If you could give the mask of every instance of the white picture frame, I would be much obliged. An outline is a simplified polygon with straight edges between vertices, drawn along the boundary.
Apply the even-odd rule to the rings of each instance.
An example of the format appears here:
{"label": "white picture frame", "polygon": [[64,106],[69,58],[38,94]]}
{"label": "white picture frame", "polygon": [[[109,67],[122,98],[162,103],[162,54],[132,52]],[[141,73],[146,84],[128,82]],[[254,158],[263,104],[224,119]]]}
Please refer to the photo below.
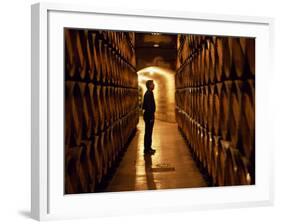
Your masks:
{"label": "white picture frame", "polygon": [[[115,9],[103,9],[92,6],[69,5],[48,3],[38,3],[31,6],[32,44],[32,134],[31,156],[32,160],[31,179],[31,213],[33,218],[39,220],[61,219],[105,216],[175,211],[183,211],[195,209],[273,205],[273,149],[268,130],[271,121],[266,92],[270,89],[270,78],[273,74],[272,69],[273,32],[274,20],[270,18],[180,12]],[[68,27],[102,29],[159,32],[205,34],[220,35],[247,36],[256,37],[256,184],[252,186],[221,187],[209,188],[165,190],[150,191],[69,195],[63,195],[63,130],[63,93],[63,27]]]}

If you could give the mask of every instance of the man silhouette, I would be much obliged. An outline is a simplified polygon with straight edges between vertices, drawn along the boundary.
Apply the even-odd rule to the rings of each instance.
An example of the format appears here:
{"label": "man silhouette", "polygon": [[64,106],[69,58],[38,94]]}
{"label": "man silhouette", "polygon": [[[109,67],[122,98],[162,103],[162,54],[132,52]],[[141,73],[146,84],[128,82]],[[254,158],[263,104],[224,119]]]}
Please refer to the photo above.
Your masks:
{"label": "man silhouette", "polygon": [[147,90],[144,95],[144,98],[142,108],[144,111],[143,117],[145,122],[145,126],[144,145],[144,152],[145,154],[150,153],[155,153],[155,149],[154,151],[151,147],[152,143],[152,134],[154,123],[155,103],[153,92],[154,88],[154,85],[153,80],[148,80],[146,83]]}

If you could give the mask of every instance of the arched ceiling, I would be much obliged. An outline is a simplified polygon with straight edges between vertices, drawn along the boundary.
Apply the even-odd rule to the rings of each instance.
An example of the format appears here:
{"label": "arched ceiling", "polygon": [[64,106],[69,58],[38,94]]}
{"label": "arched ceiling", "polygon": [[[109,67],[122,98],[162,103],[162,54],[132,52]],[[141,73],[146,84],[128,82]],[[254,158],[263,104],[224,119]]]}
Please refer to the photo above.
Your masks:
{"label": "arched ceiling", "polygon": [[139,33],[135,32],[136,48],[136,52],[137,70],[147,67],[152,66],[156,66],[166,68],[171,70],[175,70],[176,68],[177,41],[177,34],[151,33]]}

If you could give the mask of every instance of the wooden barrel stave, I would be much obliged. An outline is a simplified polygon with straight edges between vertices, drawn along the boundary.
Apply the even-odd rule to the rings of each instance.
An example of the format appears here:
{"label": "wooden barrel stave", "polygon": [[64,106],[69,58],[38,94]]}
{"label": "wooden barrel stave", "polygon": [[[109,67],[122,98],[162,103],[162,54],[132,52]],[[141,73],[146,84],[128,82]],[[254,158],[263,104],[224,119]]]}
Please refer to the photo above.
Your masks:
{"label": "wooden barrel stave", "polygon": [[240,38],[232,38],[232,52],[233,66],[235,70],[235,78],[241,78],[245,75],[244,71],[245,61],[245,55],[242,48],[240,44]]}

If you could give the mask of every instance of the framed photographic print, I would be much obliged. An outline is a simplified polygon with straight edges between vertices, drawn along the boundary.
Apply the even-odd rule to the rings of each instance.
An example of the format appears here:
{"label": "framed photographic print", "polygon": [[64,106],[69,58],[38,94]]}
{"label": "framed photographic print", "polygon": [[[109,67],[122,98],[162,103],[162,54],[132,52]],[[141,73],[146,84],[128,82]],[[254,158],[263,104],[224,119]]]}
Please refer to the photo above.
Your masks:
{"label": "framed photographic print", "polygon": [[270,122],[270,109],[266,92],[270,87],[269,80],[272,75],[271,67],[273,42],[272,38],[273,20],[268,18],[177,12],[110,9],[98,9],[94,7],[43,3],[32,5],[32,191],[31,205],[32,217],[39,220],[120,215],[156,212],[181,211],[196,209],[269,205],[273,203],[272,148],[268,129]]}

